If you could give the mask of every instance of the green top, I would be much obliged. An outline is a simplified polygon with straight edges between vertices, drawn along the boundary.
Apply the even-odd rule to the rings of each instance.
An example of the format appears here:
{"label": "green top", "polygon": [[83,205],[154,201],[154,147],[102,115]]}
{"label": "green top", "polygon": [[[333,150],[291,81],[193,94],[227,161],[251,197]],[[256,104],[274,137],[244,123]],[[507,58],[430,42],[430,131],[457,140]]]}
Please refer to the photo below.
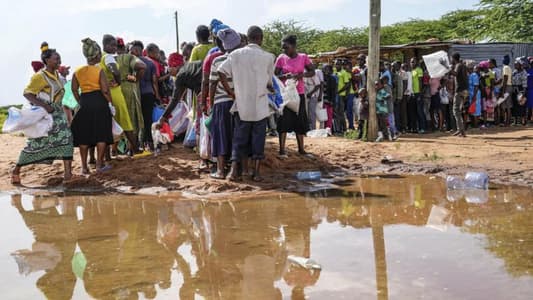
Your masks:
{"label": "green top", "polygon": [[121,81],[127,81],[127,76],[130,75],[134,75],[135,73],[135,66],[138,60],[134,55],[128,54],[121,54],[116,57],[116,61],[119,67],[120,75],[121,73]]}
{"label": "green top", "polygon": [[201,61],[204,60],[208,53],[211,48],[213,48],[214,47],[210,44],[197,44],[193,49],[191,53],[191,58],[190,56],[189,62],[197,61]]}
{"label": "green top", "polygon": [[[338,86],[339,96],[346,96],[347,93],[346,90],[339,92],[346,86],[344,85],[348,84],[351,86],[350,81],[351,83],[351,74],[346,71],[347,70],[342,69],[341,71],[337,71],[336,76],[337,74],[338,80]],[[353,87],[350,88],[353,90]]]}
{"label": "green top", "polygon": [[417,94],[420,93],[421,89],[420,84],[420,80],[423,76],[423,72],[422,68],[418,67],[413,70],[412,71],[412,81],[413,93]]}

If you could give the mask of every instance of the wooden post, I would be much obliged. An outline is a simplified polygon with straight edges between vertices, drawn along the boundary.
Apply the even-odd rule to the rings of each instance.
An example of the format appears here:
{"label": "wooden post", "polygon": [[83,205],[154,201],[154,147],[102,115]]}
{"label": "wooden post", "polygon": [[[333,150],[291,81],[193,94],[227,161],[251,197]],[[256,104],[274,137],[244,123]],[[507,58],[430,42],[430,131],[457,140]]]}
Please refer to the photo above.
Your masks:
{"label": "wooden post", "polygon": [[370,0],[370,10],[369,41],[369,47],[367,63],[368,64],[367,87],[369,99],[369,113],[368,136],[368,141],[375,141],[377,137],[378,129],[376,111],[376,98],[375,81],[379,79],[379,70],[380,48],[380,34],[381,4],[381,0]]}
{"label": "wooden post", "polygon": [[177,49],[177,53],[181,52],[180,51],[180,45],[179,34],[178,17],[178,11],[175,11],[175,25],[176,35]]}

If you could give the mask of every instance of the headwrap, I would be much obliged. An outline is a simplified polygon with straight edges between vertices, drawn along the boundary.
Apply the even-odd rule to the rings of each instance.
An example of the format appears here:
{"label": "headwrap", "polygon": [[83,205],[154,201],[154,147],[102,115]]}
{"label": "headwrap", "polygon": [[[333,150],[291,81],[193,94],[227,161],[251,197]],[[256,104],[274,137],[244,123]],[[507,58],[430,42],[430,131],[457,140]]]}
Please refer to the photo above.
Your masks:
{"label": "headwrap", "polygon": [[168,58],[168,66],[174,68],[176,68],[181,66],[184,64],[184,60],[182,55],[176,52],[171,54],[170,54]]}
{"label": "headwrap", "polygon": [[121,47],[125,47],[125,44],[123,38],[119,37],[116,38],[117,42],[117,45]]}
{"label": "headwrap", "polygon": [[488,69],[489,67],[489,61],[482,61],[479,63],[479,67],[483,69]]}
{"label": "headwrap", "polygon": [[40,61],[32,61],[31,64],[32,67],[35,73],[36,73],[45,67],[44,63]]}
{"label": "headwrap", "polygon": [[218,35],[218,32],[221,30],[225,29],[229,29],[230,27],[224,24],[219,20],[217,19],[213,19],[210,24],[210,27],[213,34]]}
{"label": "headwrap", "polygon": [[83,45],[82,48],[83,54],[88,60],[92,60],[96,58],[97,56],[101,54],[101,49],[97,42],[89,38],[86,38],[82,40]]}
{"label": "headwrap", "polygon": [[218,32],[217,36],[222,42],[224,49],[228,50],[232,50],[238,47],[241,43],[241,38],[239,33],[238,33],[234,30],[230,28],[228,28],[222,30]]}
{"label": "headwrap", "polygon": [[69,70],[70,68],[70,66],[62,65],[58,68],[58,72],[61,73],[62,73]]}

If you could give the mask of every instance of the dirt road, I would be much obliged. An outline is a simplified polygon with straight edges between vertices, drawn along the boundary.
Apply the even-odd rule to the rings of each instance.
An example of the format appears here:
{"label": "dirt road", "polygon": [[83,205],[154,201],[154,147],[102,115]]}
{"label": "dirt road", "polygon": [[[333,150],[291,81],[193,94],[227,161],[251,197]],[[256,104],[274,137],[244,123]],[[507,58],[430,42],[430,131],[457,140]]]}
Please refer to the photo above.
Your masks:
{"label": "dirt road", "polygon": [[[256,183],[247,178],[238,183],[210,179],[208,170],[200,170],[197,156],[193,151],[174,143],[174,149],[163,152],[160,156],[135,159],[125,157],[112,161],[113,169],[105,174],[96,174],[76,182],[70,187],[105,189],[113,191],[135,191],[143,188],[162,187],[168,190],[185,192],[195,195],[206,195],[214,193],[232,194],[236,193],[282,191],[292,190],[295,184],[294,176],[297,171],[308,170],[320,170],[324,172],[334,172],[343,171],[350,175],[385,174],[430,174],[443,177],[449,174],[460,174],[470,170],[486,170],[491,175],[491,182],[533,186],[533,161],[532,157],[533,127],[515,127],[507,129],[471,130],[467,138],[452,137],[447,134],[404,135],[396,143],[365,143],[347,139],[330,137],[306,140],[308,151],[314,155],[314,159],[299,156],[295,151],[295,140],[289,141],[289,159],[281,160],[277,157],[277,139],[269,138],[267,145],[267,158],[264,163],[263,173],[265,180],[260,183]],[[23,168],[22,178],[23,188],[45,188],[61,185],[62,165],[60,161],[50,166],[36,165]],[[0,155],[0,164],[2,171],[0,178],[0,190],[14,190],[9,181],[9,172],[25,142],[24,138],[4,134],[0,136],[0,144],[2,148]],[[79,156],[75,154],[74,172],[80,174]]]}

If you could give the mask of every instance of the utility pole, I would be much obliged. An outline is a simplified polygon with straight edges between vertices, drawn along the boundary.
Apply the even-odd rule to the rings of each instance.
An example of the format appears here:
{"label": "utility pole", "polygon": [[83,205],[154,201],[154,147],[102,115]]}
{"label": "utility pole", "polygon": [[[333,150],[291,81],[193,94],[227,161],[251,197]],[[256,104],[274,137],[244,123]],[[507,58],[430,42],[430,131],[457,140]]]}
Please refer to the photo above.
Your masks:
{"label": "utility pole", "polygon": [[379,79],[379,70],[380,48],[380,38],[381,16],[381,0],[370,0],[370,14],[369,18],[370,22],[369,29],[369,41],[368,64],[367,86],[369,99],[369,113],[368,136],[368,141],[376,141],[378,129],[376,110],[376,98],[375,81]]}
{"label": "utility pole", "polygon": [[178,17],[178,11],[175,11],[175,28],[176,32],[177,52],[178,54],[180,51],[180,45],[179,34]]}

